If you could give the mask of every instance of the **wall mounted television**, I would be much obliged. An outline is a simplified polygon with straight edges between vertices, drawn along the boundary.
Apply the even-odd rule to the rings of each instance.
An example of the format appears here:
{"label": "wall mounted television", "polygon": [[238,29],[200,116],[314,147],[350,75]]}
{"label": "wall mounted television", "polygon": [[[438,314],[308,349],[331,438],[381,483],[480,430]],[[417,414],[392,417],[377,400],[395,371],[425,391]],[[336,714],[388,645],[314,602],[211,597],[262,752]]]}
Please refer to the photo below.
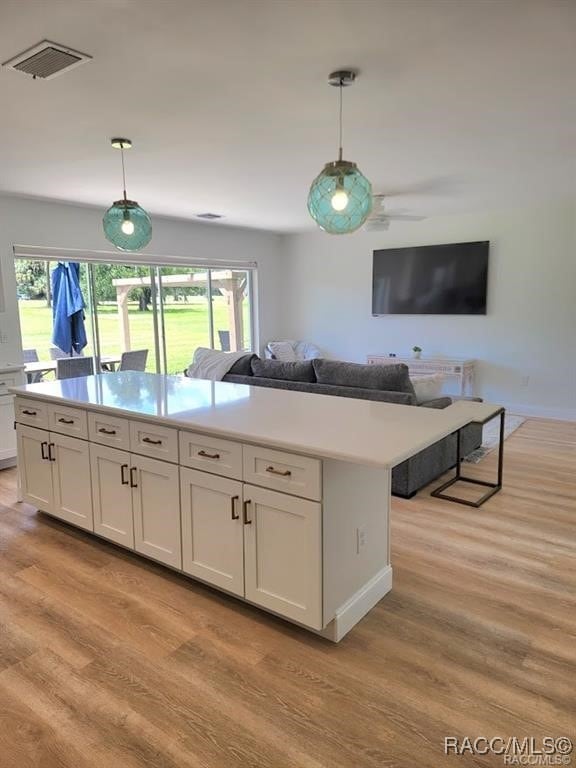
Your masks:
{"label": "wall mounted television", "polygon": [[489,241],[474,242],[376,250],[373,253],[373,272],[372,315],[377,316],[393,314],[466,315],[485,315],[486,311]]}

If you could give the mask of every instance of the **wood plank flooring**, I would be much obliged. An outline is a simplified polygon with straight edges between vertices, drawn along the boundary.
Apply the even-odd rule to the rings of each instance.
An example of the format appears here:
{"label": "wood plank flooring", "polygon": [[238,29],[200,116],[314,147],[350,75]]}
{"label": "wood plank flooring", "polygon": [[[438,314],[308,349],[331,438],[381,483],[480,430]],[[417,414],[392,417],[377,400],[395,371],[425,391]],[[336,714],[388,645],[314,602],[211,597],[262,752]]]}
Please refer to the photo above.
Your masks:
{"label": "wood plank flooring", "polygon": [[[478,510],[431,498],[425,490],[411,501],[394,500],[392,527],[394,590],[337,646],[55,521],[15,501],[15,471],[0,471],[0,768],[430,768],[504,765],[502,756],[444,756],[444,736],[570,736],[576,744],[576,424],[529,420],[506,441],[505,489]],[[494,470],[495,455],[478,466],[466,466],[467,471],[484,477]]]}

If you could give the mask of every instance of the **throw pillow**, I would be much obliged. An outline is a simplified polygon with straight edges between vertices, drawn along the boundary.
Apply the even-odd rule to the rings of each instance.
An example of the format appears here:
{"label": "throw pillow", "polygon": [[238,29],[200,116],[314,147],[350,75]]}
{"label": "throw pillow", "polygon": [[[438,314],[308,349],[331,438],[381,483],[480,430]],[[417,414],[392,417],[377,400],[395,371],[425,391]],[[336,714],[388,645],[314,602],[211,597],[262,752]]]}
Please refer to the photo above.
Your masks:
{"label": "throw pillow", "polygon": [[443,374],[432,374],[428,375],[416,376],[412,378],[412,383],[416,396],[418,404],[438,398],[441,394],[444,380]]}
{"label": "throw pillow", "polygon": [[282,379],[292,381],[310,382],[311,383],[316,381],[313,365],[311,361],[284,362],[277,360],[263,360],[256,358],[251,363],[253,374],[259,377],[277,379]]}
{"label": "throw pillow", "polygon": [[258,359],[256,354],[247,354],[236,361],[229,370],[228,373],[237,375],[252,376],[252,369],[251,364],[254,359]]}
{"label": "throw pillow", "polygon": [[332,385],[402,392],[414,394],[408,371],[408,367],[404,364],[382,365],[370,365],[328,360],[319,358],[312,361],[318,382]]}

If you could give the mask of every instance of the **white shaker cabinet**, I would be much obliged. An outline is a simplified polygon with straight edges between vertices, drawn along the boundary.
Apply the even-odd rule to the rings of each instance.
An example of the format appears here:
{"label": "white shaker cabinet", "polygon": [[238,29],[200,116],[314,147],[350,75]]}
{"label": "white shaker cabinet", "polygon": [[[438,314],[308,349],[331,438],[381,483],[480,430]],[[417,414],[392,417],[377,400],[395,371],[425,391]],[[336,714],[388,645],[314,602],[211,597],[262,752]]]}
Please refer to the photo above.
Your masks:
{"label": "white shaker cabinet", "polygon": [[17,428],[18,458],[21,492],[23,500],[41,510],[48,512],[52,512],[53,502],[52,469],[48,454],[48,449],[50,438],[48,431],[25,425],[19,424]]}
{"label": "white shaker cabinet", "polygon": [[315,629],[322,629],[322,507],[319,503],[250,485],[244,485],[243,519],[245,564],[245,598],[263,607]]}
{"label": "white shaker cabinet", "polygon": [[178,466],[159,460],[135,455],[131,455],[130,479],[132,494],[132,503],[134,519],[134,538],[136,551],[154,559],[176,568],[182,568],[180,511],[179,474]]}
{"label": "white shaker cabinet", "polygon": [[241,516],[242,502],[242,482],[182,467],[180,471],[181,483],[182,543],[183,569],[186,573],[240,596],[244,597],[244,576],[243,525]]}
{"label": "white shaker cabinet", "polygon": [[173,567],[181,568],[181,550],[179,476],[178,466],[162,461],[136,455],[107,446],[90,443],[90,450],[93,481],[94,532],[101,536]]}
{"label": "white shaker cabinet", "polygon": [[92,490],[94,514],[94,532],[110,540],[129,548],[134,549],[134,528],[132,504],[132,492],[130,486],[130,453],[94,443],[90,443],[90,458],[92,474]]}
{"label": "white shaker cabinet", "polygon": [[88,442],[25,425],[18,425],[18,450],[21,490],[24,501],[65,521],[87,530],[93,531],[93,521],[91,491],[91,475]]}
{"label": "white shaker cabinet", "polygon": [[86,441],[50,432],[49,458],[52,468],[53,498],[52,514],[65,521],[87,530],[93,531],[93,517],[91,493],[91,479],[89,449],[89,445]]}

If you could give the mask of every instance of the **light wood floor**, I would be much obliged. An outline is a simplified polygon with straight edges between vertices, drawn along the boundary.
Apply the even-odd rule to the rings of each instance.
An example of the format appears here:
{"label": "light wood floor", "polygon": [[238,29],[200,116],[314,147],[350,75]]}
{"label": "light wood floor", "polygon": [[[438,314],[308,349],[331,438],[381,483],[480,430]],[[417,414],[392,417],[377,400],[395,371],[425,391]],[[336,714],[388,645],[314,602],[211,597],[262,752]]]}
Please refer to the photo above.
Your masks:
{"label": "light wood floor", "polygon": [[71,529],[15,501],[15,471],[0,472],[0,768],[144,768],[235,768],[425,768],[503,765],[502,757],[444,757],[444,736],[570,736],[576,741],[576,424],[530,420],[506,441],[505,489],[479,511],[430,498],[424,491],[411,501],[393,501],[393,546],[394,590],[337,646]]}

